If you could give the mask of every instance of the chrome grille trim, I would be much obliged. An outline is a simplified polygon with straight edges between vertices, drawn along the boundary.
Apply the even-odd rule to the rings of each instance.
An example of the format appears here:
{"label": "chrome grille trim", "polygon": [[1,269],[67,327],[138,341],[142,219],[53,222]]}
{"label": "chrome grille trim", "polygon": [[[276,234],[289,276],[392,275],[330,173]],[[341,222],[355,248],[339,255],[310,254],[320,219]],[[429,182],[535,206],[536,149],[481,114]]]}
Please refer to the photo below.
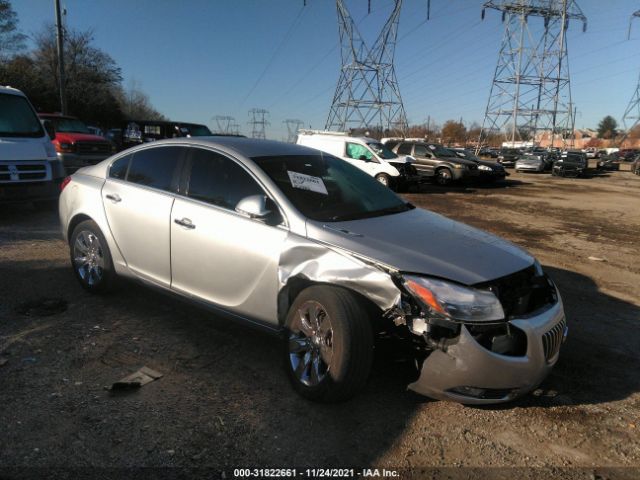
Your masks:
{"label": "chrome grille trim", "polygon": [[107,142],[85,142],[79,141],[75,143],[76,153],[80,155],[106,155],[108,156],[111,152],[111,145]]}
{"label": "chrome grille trim", "polygon": [[50,164],[44,161],[14,162],[0,162],[0,184],[10,184],[51,180],[52,176]]}
{"label": "chrome grille trim", "polygon": [[559,323],[558,323],[544,334],[542,338],[545,357],[548,362],[558,355],[563,339],[566,326],[566,319],[563,317]]}

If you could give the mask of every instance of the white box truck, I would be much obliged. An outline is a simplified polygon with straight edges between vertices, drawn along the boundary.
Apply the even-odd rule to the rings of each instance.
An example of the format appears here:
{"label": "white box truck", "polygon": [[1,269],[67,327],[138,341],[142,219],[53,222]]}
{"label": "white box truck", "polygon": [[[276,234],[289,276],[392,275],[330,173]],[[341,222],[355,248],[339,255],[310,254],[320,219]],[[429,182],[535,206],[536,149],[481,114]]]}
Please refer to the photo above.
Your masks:
{"label": "white box truck", "polygon": [[409,156],[399,156],[388,149],[376,139],[365,137],[353,137],[341,132],[310,130],[299,130],[297,140],[297,144],[313,148],[330,154],[346,161],[366,172],[382,183],[395,190],[402,190],[416,184],[420,181],[420,177],[412,163],[414,159]]}
{"label": "white box truck", "polygon": [[27,201],[53,208],[57,206],[60,185],[65,176],[65,172],[62,163],[58,158],[50,137],[28,99],[22,92],[14,88],[0,86],[0,202]]}

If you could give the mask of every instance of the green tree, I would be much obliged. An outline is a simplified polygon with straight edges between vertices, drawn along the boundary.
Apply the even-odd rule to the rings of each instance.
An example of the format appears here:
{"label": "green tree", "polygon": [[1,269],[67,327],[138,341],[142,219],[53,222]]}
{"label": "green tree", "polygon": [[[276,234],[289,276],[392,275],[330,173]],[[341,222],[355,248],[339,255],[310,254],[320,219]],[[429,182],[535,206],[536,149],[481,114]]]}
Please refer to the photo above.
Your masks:
{"label": "green tree", "polygon": [[24,48],[24,43],[27,37],[18,31],[18,18],[9,0],[0,0],[0,62],[5,61]]}
{"label": "green tree", "polygon": [[607,116],[602,119],[598,125],[598,138],[610,139],[615,137],[618,134],[617,129],[618,125],[615,119],[611,116]]}

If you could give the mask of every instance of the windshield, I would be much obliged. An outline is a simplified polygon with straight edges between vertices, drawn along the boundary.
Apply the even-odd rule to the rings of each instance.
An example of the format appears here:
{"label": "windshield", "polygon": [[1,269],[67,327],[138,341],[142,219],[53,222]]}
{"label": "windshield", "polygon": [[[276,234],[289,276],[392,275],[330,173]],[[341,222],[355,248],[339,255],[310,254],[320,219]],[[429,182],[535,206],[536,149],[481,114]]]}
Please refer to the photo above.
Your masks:
{"label": "windshield", "polygon": [[38,138],[44,136],[44,132],[41,123],[25,97],[11,94],[0,94],[0,136],[9,137],[27,137]]}
{"label": "windshield", "polygon": [[345,161],[320,152],[316,155],[253,157],[255,162],[273,181],[294,206],[305,216],[313,220],[324,222],[352,220],[398,213],[415,208],[398,197],[389,189],[361,170]]}
{"label": "windshield", "polygon": [[190,135],[191,137],[204,136],[211,136],[212,134],[209,128],[204,125],[192,124],[180,124],[179,126],[181,131],[185,136]]}
{"label": "windshield", "polygon": [[367,143],[367,144],[374,152],[377,156],[383,159],[387,160],[394,159],[398,158],[398,156],[382,144],[377,142]]}
{"label": "windshield", "polygon": [[439,145],[437,145],[429,144],[428,147],[431,151],[436,157],[449,157],[458,158],[458,155],[452,150],[443,147]]}
{"label": "windshield", "polygon": [[81,120],[72,118],[58,117],[47,117],[47,120],[51,121],[54,125],[56,132],[67,133],[91,133],[85,124]]}

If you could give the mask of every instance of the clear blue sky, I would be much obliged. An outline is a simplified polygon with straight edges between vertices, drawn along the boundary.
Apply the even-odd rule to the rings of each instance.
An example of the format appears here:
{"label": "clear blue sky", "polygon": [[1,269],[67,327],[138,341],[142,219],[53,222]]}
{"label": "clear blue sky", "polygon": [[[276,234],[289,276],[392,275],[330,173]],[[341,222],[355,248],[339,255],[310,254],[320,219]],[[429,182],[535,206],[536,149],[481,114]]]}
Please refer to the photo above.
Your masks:
{"label": "clear blue sky", "polygon": [[[269,138],[282,139],[287,129],[282,123],[285,118],[298,118],[314,128],[323,128],[338,78],[340,64],[335,2],[331,0],[307,0],[306,8],[301,0],[63,0],[69,28],[94,30],[95,44],[111,55],[122,69],[126,85],[133,79],[149,94],[155,107],[172,119],[210,124],[212,115],[233,115],[244,133],[249,133],[247,110],[256,107],[270,110]],[[503,30],[499,13],[489,9],[483,22],[480,18],[482,0],[431,0],[431,19],[426,23],[426,0],[405,0],[401,16],[396,53],[396,72],[410,123],[424,123],[429,115],[437,123],[462,117],[465,123],[482,122]],[[610,114],[620,121],[640,73],[640,18],[634,25],[630,42],[626,40],[629,17],[640,5],[636,0],[582,0],[578,2],[589,22],[586,34],[577,23],[570,25],[568,36],[573,98],[578,110],[575,127],[595,127],[603,116]],[[393,0],[372,0],[372,13],[367,15],[367,0],[346,0],[361,33],[372,42],[391,9]],[[53,0],[12,0],[24,34],[38,31],[54,18]]]}

